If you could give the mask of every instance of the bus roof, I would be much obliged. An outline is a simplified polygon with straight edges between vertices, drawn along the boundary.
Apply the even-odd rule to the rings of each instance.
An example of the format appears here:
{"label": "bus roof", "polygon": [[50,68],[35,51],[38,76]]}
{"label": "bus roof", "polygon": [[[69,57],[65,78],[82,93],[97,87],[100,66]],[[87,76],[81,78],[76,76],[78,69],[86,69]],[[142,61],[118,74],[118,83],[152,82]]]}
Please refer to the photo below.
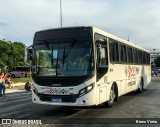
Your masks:
{"label": "bus roof", "polygon": [[34,38],[34,42],[32,43],[36,43],[35,44],[39,42],[37,41],[47,40],[62,39],[80,38],[85,38],[92,37],[92,27],[67,27],[63,28],[60,28],[50,29],[38,31],[36,32]]}
{"label": "bus roof", "polygon": [[150,51],[135,44],[129,41],[123,39],[117,36],[113,35],[98,28],[91,26],[80,26],[76,27],[61,27],[49,29],[37,31],[35,34],[41,32],[39,33],[44,32],[56,30],[60,30],[75,29],[88,29],[93,30],[93,32],[100,34],[107,37],[118,41],[127,45],[129,45],[144,51],[149,52],[150,52]]}
{"label": "bus roof", "polygon": [[78,27],[72,26],[74,27],[60,27],[48,29],[38,31],[35,33],[40,32],[42,32],[55,30],[66,29],[89,29],[94,28],[96,27],[88,26],[76,26]]}
{"label": "bus roof", "polygon": [[130,45],[131,46],[139,49],[147,52],[151,52],[150,51],[133,43],[129,41],[123,39],[117,36],[113,35],[109,33],[99,29],[95,27],[93,27],[94,32],[100,34],[101,34],[109,38],[114,39],[127,45]]}

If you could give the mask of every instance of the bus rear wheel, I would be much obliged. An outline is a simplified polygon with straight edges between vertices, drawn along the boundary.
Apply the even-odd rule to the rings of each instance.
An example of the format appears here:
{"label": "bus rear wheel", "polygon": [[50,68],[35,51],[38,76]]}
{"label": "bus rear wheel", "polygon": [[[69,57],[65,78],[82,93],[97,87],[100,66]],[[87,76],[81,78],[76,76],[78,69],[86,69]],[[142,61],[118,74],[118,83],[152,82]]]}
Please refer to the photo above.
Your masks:
{"label": "bus rear wheel", "polygon": [[109,96],[110,99],[106,102],[105,102],[102,104],[106,107],[112,107],[116,96],[115,93],[114,86],[112,85],[110,92],[110,98]]}
{"label": "bus rear wheel", "polygon": [[139,93],[141,93],[143,90],[144,89],[144,85],[143,78],[141,78],[140,86],[139,87],[137,91]]}

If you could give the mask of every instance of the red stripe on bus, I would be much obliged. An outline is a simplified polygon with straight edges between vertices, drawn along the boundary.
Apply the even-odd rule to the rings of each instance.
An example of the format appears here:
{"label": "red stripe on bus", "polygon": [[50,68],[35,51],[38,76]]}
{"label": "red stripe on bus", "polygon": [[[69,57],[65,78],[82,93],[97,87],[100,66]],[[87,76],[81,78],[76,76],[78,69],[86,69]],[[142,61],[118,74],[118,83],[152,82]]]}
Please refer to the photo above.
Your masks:
{"label": "red stripe on bus", "polygon": [[100,84],[96,85],[98,86],[102,85]]}

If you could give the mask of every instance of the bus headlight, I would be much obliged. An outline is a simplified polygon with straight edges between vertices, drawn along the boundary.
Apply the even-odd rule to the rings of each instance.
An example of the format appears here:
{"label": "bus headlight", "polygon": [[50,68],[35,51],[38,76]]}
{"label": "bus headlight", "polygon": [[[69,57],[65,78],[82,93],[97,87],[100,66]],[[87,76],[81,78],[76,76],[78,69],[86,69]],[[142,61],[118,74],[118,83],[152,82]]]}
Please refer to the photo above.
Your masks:
{"label": "bus headlight", "polygon": [[86,94],[92,90],[94,86],[93,84],[90,85],[84,88],[79,91],[79,96],[82,96]]}
{"label": "bus headlight", "polygon": [[34,86],[33,88],[33,92],[38,96],[38,91]]}

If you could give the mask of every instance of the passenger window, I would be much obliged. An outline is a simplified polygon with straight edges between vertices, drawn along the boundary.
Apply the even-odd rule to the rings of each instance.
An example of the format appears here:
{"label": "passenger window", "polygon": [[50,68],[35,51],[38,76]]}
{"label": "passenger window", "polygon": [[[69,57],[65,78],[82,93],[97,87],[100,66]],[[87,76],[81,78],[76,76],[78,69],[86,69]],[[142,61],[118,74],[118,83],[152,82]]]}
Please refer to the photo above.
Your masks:
{"label": "passenger window", "polygon": [[119,51],[118,42],[112,39],[109,39],[109,43],[110,55],[110,61],[113,62],[117,62],[118,64],[119,60]]}
{"label": "passenger window", "polygon": [[104,46],[100,44],[97,44],[97,66],[100,67],[106,67],[108,62],[107,61],[107,47]]}

